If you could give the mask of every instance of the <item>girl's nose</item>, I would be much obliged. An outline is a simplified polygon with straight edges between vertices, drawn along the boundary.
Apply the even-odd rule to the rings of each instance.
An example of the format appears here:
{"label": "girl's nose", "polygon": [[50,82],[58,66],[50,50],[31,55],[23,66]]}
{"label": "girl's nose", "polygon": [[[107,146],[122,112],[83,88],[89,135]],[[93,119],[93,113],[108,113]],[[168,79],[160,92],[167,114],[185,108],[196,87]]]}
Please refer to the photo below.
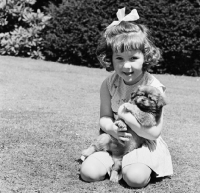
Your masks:
{"label": "girl's nose", "polygon": [[123,67],[126,68],[131,68],[131,63],[129,62],[125,62]]}

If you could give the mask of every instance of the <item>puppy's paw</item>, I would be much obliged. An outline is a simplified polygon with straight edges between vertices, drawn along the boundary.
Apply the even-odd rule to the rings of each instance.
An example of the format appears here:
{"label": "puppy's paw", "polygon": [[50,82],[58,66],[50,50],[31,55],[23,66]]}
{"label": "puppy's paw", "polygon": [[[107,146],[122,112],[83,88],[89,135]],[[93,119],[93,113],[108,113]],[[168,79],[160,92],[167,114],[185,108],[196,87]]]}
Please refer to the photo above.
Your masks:
{"label": "puppy's paw", "polygon": [[111,171],[110,181],[117,183],[120,179],[119,178],[118,172],[114,170]]}
{"label": "puppy's paw", "polygon": [[122,131],[127,130],[127,125],[121,120],[117,120],[115,123],[119,130],[119,131],[122,130]]}

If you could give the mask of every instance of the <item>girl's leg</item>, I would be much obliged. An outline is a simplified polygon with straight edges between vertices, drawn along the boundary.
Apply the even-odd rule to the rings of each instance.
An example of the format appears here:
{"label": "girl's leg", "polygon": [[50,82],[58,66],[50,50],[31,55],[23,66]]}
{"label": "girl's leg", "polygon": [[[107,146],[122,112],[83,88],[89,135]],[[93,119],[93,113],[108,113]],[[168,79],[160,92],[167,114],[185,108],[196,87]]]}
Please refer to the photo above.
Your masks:
{"label": "girl's leg", "polygon": [[104,180],[106,175],[110,170],[113,164],[113,161],[111,156],[106,152],[96,152],[88,157],[82,164],[80,172],[81,179],[87,182],[91,182]]}
{"label": "girl's leg", "polygon": [[135,164],[128,165],[123,168],[122,171],[123,178],[126,183],[131,187],[136,188],[142,188],[146,186],[149,182],[152,171],[147,165],[140,163],[133,163]]}

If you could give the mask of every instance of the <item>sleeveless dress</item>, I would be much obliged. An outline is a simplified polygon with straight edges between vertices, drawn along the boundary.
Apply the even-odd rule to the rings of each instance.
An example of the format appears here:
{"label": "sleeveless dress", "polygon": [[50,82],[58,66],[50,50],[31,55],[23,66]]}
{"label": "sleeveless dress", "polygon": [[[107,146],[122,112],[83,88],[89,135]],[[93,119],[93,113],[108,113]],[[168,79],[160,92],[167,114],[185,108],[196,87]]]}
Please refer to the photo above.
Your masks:
{"label": "sleeveless dress", "polygon": [[[167,145],[164,141],[160,135],[155,141],[155,147],[150,150],[148,146],[144,145],[140,148],[134,150],[130,152],[123,157],[122,164],[122,168],[128,165],[136,163],[142,163],[146,165],[151,168],[154,173],[156,177],[161,177],[168,176],[173,174],[173,170],[171,156],[168,149]],[[121,77],[114,73],[107,77],[106,81],[111,97],[111,107],[116,119],[117,117],[117,112],[120,105],[126,102],[130,99],[131,94],[136,90],[139,85],[149,85],[153,86],[157,88],[164,94],[166,87],[157,80],[154,76],[147,72],[145,72],[143,77],[140,81],[133,85],[126,85]],[[102,152],[97,152],[92,154],[95,158],[99,160],[107,169],[109,174],[113,163],[110,159],[111,156]]]}

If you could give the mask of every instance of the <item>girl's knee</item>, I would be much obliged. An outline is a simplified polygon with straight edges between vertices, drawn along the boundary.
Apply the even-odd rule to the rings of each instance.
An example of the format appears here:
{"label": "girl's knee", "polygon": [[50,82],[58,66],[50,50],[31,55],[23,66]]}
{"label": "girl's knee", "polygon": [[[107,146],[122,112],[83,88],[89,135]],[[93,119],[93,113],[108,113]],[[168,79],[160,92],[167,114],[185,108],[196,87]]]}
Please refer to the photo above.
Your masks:
{"label": "girl's knee", "polygon": [[92,157],[88,157],[82,164],[80,172],[80,175],[81,179],[87,182],[89,182],[100,181],[104,179],[107,172],[104,166],[96,159]]}
{"label": "girl's knee", "polygon": [[149,182],[150,180],[150,176],[152,171],[151,170],[148,166],[140,164],[133,164],[129,166],[124,167],[122,171],[124,181],[131,187],[136,188],[142,188],[146,186]]}

